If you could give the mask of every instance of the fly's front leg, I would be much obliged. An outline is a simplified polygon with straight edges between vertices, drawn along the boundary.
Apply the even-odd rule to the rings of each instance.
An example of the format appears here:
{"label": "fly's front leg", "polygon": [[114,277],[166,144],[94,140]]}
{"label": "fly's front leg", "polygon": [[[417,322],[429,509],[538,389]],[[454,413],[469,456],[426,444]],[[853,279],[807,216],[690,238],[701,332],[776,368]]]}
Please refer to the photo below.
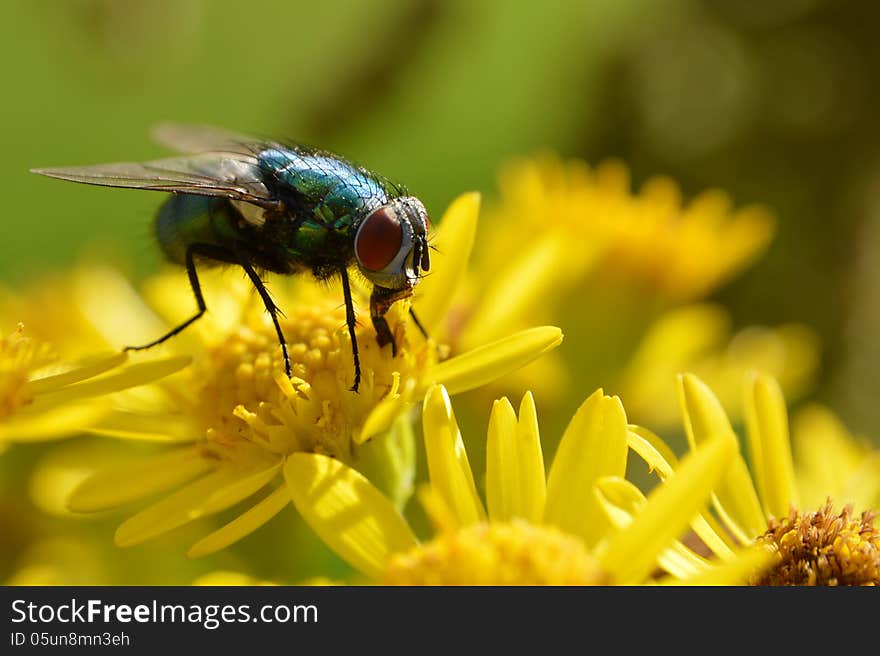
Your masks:
{"label": "fly's front leg", "polygon": [[395,357],[397,353],[397,346],[387,321],[385,315],[394,302],[410,297],[412,293],[412,289],[408,287],[401,289],[395,290],[374,286],[370,299],[371,319],[377,334],[377,341],[380,347],[390,343],[392,347],[392,356]]}

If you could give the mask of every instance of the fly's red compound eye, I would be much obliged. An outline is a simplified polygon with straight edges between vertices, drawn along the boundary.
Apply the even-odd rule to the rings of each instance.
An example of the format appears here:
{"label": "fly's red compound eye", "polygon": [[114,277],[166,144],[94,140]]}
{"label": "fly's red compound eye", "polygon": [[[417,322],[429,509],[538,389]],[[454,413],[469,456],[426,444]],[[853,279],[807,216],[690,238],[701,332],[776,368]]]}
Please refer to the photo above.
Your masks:
{"label": "fly's red compound eye", "polygon": [[367,217],[359,228],[355,242],[355,249],[357,257],[362,266],[368,270],[378,272],[386,268],[396,257],[401,247],[403,240],[403,230],[396,213],[388,206],[375,211]]}

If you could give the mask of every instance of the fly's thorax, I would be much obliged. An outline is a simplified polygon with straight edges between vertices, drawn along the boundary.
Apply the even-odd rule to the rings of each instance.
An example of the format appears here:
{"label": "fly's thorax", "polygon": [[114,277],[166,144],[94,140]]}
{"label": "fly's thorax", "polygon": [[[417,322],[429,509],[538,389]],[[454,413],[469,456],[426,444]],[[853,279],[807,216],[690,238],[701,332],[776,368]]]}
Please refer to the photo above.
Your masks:
{"label": "fly's thorax", "polygon": [[286,204],[293,213],[300,215],[314,214],[317,219],[331,226],[338,220],[346,216],[352,217],[363,208],[383,202],[388,198],[387,191],[379,181],[363,170],[336,156],[326,153],[283,147],[271,147],[258,153],[257,160],[263,181],[272,194]]}
{"label": "fly's thorax", "polygon": [[367,214],[355,227],[354,252],[359,268],[366,278],[376,285],[388,289],[399,289],[412,288],[419,280],[422,272],[428,270],[430,266],[427,236],[429,221],[424,205],[416,197],[399,197]]}

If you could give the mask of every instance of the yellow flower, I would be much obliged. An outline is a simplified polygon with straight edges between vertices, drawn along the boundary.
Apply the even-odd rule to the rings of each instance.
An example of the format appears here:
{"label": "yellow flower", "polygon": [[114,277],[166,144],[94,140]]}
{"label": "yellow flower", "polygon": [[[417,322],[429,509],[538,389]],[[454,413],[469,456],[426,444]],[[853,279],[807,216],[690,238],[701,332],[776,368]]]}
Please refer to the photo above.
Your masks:
{"label": "yellow flower", "polygon": [[189,358],[179,357],[125,365],[128,359],[125,353],[97,355],[78,362],[66,362],[61,360],[50,344],[25,336],[24,324],[19,324],[16,330],[8,336],[0,337],[0,442],[30,442],[61,438],[80,433],[110,410],[108,394],[148,383],[177,371],[189,363]]}
{"label": "yellow flower", "polygon": [[[776,554],[773,567],[752,582],[778,585],[782,584],[843,585],[880,583],[880,533],[873,525],[873,511],[866,508],[860,518],[854,518],[851,504],[874,499],[880,482],[880,470],[855,468],[847,472],[839,466],[847,460],[835,454],[835,447],[841,445],[850,451],[857,448],[838,431],[835,439],[822,447],[831,476],[806,478],[811,488],[800,489],[789,436],[788,417],[781,389],[774,379],[765,375],[752,375],[745,386],[744,403],[750,471],[744,459],[737,455],[725,477],[713,490],[713,515],[703,515],[693,528],[708,550],[721,558],[736,546],[758,543],[772,546]],[[679,391],[686,433],[691,449],[700,449],[702,445],[721,436],[735,437],[733,429],[718,400],[709,388],[695,376],[687,374],[679,377]],[[662,478],[677,471],[675,458],[658,438],[644,429],[635,429],[642,438],[641,452],[663,451],[665,463],[656,469]],[[826,500],[813,510],[802,507],[800,497],[816,499],[821,494]],[[666,570],[679,575],[688,562],[666,563]],[[814,463],[818,455],[814,442],[803,456]],[[812,487],[830,482],[824,489]]]}
{"label": "yellow flower", "polygon": [[473,315],[461,338],[465,344],[490,338],[500,325],[511,325],[524,318],[540,317],[558,307],[567,309],[573,294],[583,295],[586,284],[593,282],[616,290],[629,289],[629,295],[675,304],[703,297],[749,265],[770,242],[776,221],[765,208],[754,206],[732,211],[730,198],[718,189],[704,192],[685,206],[676,183],[662,176],[649,180],[637,194],[630,189],[629,170],[619,161],[605,161],[594,170],[580,160],[563,161],[551,154],[539,158],[515,160],[502,170],[500,178],[501,202],[488,214],[480,244],[485,244],[476,263],[475,279],[481,281],[474,299]]}
{"label": "yellow flower", "polygon": [[722,307],[710,304],[693,304],[664,312],[647,330],[625,367],[616,385],[626,402],[630,417],[636,422],[661,430],[677,425],[679,418],[673,382],[680,371],[691,371],[709,384],[730,416],[735,419],[742,415],[741,381],[748,372],[761,371],[778,379],[788,397],[797,397],[808,390],[818,366],[819,340],[812,331],[800,324],[788,324],[772,328],[752,326],[732,334],[729,315]]}
{"label": "yellow flower", "polygon": [[[353,360],[341,292],[301,278],[271,281],[270,289],[287,316],[281,319],[292,363],[292,379],[285,375],[275,330],[259,299],[242,276],[207,272],[201,276],[209,313],[162,349],[182,348],[194,355],[193,367],[154,386],[119,398],[117,411],[95,424],[93,432],[120,437],[180,444],[157,456],[94,474],[73,491],[68,507],[77,512],[101,511],[162,493],[168,494],[122,523],[115,535],[118,546],[136,545],[200,518],[212,515],[253,498],[236,517],[195,544],[188,553],[195,557],[214,552],[246,536],[282,510],[289,501],[289,491],[282,483],[281,470],[293,453],[323,454],[385,481],[399,504],[405,500],[411,485],[411,453],[406,422],[397,422],[433,382],[444,382],[456,393],[480,386],[519,367],[558,345],[563,338],[557,327],[531,328],[441,361],[441,350],[433,339],[426,340],[409,324],[406,302],[395,303],[387,317],[399,349],[394,358],[389,347],[379,348],[371,323],[362,320],[357,328],[362,375],[359,393],[352,392]],[[472,239],[434,257],[437,273],[425,280],[415,305],[426,328],[431,331],[465,267]],[[180,277],[162,276],[148,284],[154,304],[173,326],[188,315],[193,299]],[[441,234],[474,232],[480,202],[477,194],[466,194],[453,203],[441,221]],[[136,339],[144,330],[135,326]],[[108,308],[114,315],[125,310]]]}
{"label": "yellow flower", "polygon": [[695,303],[747,267],[767,247],[776,223],[769,211],[759,206],[735,208],[725,193],[712,189],[685,203],[675,182],[655,176],[638,190],[632,190],[626,166],[614,160],[592,168],[582,161],[546,156],[514,161],[500,172],[500,199],[488,212],[477,237],[474,261],[439,333],[448,335],[450,343],[465,348],[496,338],[502,331],[536,322],[561,326],[568,339],[560,349],[484,389],[474,410],[460,405],[461,421],[474,427],[489,399],[528,387],[563,418],[579,399],[567,398],[570,390],[608,386],[626,395],[629,415],[643,423],[661,428],[677,421],[669,402],[675,374],[682,370],[697,371],[717,388],[727,409],[737,414],[741,372],[755,368],[777,375],[789,395],[797,395],[808,389],[816,372],[818,347],[813,333],[803,326],[749,327],[734,333],[729,315],[722,307]]}
{"label": "yellow flower", "polygon": [[[0,285],[0,316],[19,321],[25,324],[28,336],[51,344],[60,358],[67,360],[110,349],[119,351],[127,342],[115,344],[106,339],[106,332],[117,326],[101,324],[111,316],[108,310],[121,305],[130,306],[125,297],[134,293],[121,274],[109,266],[81,263],[72,269],[61,273],[45,274],[21,287],[13,289]],[[131,318],[115,317],[115,323],[130,322]]]}
{"label": "yellow flower", "polygon": [[796,488],[801,502],[805,508],[819,508],[828,497],[853,506],[856,512],[880,508],[880,450],[872,447],[870,441],[852,435],[834,413],[826,407],[819,404],[812,404],[800,410],[792,419],[792,438],[795,461]]}
{"label": "yellow flower", "polygon": [[[318,454],[296,454],[287,459],[285,474],[295,506],[328,546],[370,580],[386,584],[519,584],[635,584],[649,581],[659,557],[680,547],[675,540],[706,502],[710,490],[722,478],[736,453],[736,442],[725,435],[710,441],[689,458],[675,478],[655,491],[634,520],[618,531],[607,518],[602,488],[614,489],[624,478],[630,437],[621,401],[597,391],[585,401],[570,422],[546,478],[535,408],[531,394],[524,395],[518,418],[507,398],[495,402],[490,419],[487,443],[486,504],[481,500],[446,389],[435,385],[424,399],[422,418],[430,481],[421,498],[437,532],[428,542],[419,542],[410,526],[385,497],[359,473],[337,461]],[[767,550],[751,549],[718,566],[706,562],[693,580],[705,583],[733,583],[745,580],[767,560]]]}

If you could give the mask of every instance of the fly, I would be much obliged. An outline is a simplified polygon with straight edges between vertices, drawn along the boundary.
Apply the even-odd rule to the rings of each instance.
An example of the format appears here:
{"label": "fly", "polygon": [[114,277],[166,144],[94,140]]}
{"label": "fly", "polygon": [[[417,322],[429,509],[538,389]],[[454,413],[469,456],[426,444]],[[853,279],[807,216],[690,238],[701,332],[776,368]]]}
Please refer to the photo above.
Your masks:
{"label": "fly", "polygon": [[[398,348],[384,315],[396,301],[410,297],[422,274],[430,268],[427,212],[422,202],[391,181],[330,152],[300,145],[246,137],[215,128],[169,124],[155,129],[156,141],[182,152],[182,156],[137,163],[115,163],[81,167],[32,169],[40,175],[93,185],[162,191],[172,194],[159,209],[155,223],[156,238],[167,260],[185,266],[198,309],[193,316],[152,342],[124,350],[145,350],[166,341],[199,319],[206,310],[195,262],[240,265],[258,292],[274,325],[282,351],[287,376],[291,376],[291,365],[284,335],[278,320],[278,311],[257,270],[287,275],[309,272],[320,281],[341,277],[354,366],[354,382],[350,390],[358,392],[361,374],[348,268],[356,266],[372,286],[370,314],[380,347],[390,344],[394,357]],[[414,324],[425,332],[410,308]]]}

